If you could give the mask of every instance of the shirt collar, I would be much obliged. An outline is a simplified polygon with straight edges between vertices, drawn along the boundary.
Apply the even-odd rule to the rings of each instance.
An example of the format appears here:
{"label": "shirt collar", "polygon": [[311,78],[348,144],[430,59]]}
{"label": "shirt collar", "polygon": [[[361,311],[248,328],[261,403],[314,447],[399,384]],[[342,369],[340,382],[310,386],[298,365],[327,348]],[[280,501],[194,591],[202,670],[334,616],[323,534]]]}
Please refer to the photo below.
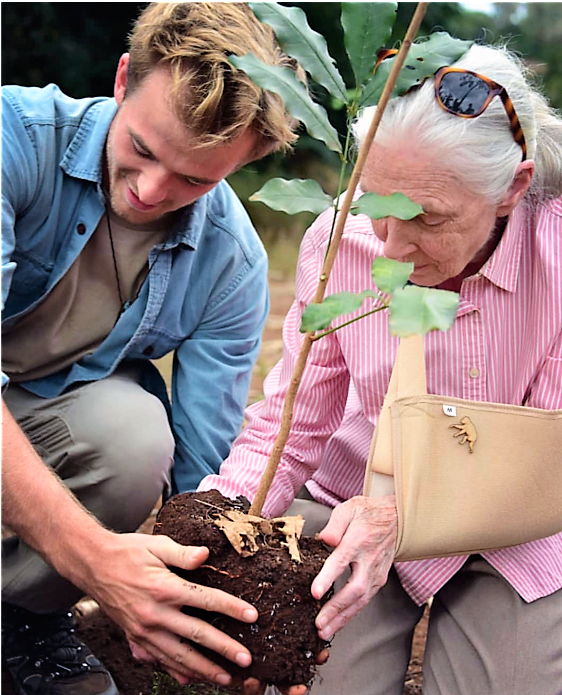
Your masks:
{"label": "shirt collar", "polygon": [[101,186],[102,178],[104,148],[110,125],[117,111],[117,104],[114,98],[107,98],[96,102],[86,111],[72,140],[65,152],[61,161],[61,167],[69,176],[97,183]]}
{"label": "shirt collar", "polygon": [[524,204],[519,204],[511,213],[501,239],[496,248],[479,272],[491,282],[504,290],[511,292],[516,292],[522,250],[523,236],[525,225],[525,209]]}

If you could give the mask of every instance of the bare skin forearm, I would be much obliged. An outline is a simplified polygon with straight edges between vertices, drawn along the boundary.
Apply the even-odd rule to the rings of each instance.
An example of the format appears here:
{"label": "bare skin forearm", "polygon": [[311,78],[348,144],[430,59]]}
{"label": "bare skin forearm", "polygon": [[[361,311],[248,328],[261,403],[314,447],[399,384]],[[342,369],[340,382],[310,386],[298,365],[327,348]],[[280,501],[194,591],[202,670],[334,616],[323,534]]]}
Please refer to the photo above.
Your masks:
{"label": "bare skin forearm", "polygon": [[[104,542],[109,532],[87,511],[62,483],[60,479],[39,457],[3,401],[2,406],[2,522],[38,552],[63,575],[80,585],[82,575],[89,576],[88,555],[95,555],[95,547]],[[74,576],[68,576],[71,570]]]}

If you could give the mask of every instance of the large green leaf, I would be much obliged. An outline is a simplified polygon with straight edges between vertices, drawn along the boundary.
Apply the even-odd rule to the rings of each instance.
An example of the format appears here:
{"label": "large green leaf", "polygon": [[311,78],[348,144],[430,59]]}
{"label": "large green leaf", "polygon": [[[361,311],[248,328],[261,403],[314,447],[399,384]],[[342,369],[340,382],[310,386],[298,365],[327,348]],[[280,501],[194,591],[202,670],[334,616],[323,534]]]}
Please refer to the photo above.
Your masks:
{"label": "large green leaf", "polygon": [[414,271],[414,263],[405,263],[380,256],[376,257],[372,265],[371,274],[375,284],[383,293],[392,294],[395,290],[405,286],[411,273]]}
{"label": "large green leaf", "polygon": [[[408,53],[405,64],[402,69],[393,92],[393,96],[403,95],[406,91],[415,85],[419,85],[425,78],[430,77],[441,67],[449,65],[456,61],[469,49],[473,42],[460,40],[452,37],[446,32],[435,32],[427,40],[412,44]],[[395,58],[391,57],[383,61],[377,69],[374,76],[365,86],[360,102],[361,108],[378,103]]]}
{"label": "large green leaf", "polygon": [[275,178],[270,180],[257,192],[250,196],[250,201],[258,201],[267,205],[272,209],[294,214],[306,211],[319,214],[333,205],[333,199],[323,191],[320,185],[317,181],[309,179],[298,179],[288,180],[281,178]]}
{"label": "large green leaf", "polygon": [[340,101],[347,103],[346,86],[335,64],[334,60],[329,54],[327,44],[324,37],[310,28],[305,13],[298,7],[287,7],[275,2],[249,2],[250,7],[259,19],[272,27],[278,42],[283,51],[297,60],[316,82],[326,88],[329,93]]}
{"label": "large green leaf", "polygon": [[397,3],[373,2],[344,2],[342,6],[341,21],[344,31],[344,38],[345,46],[354,73],[357,86],[362,86],[372,74],[376,59],[377,52],[390,37],[396,17]]}
{"label": "large green leaf", "polygon": [[302,122],[311,136],[324,142],[328,148],[341,153],[342,151],[337,132],[330,123],[325,110],[313,101],[306,88],[291,69],[283,67],[266,65],[252,54],[241,56],[230,55],[229,60],[235,67],[244,71],[259,87],[276,93],[282,98],[289,113]]}
{"label": "large green leaf", "polygon": [[302,316],[300,331],[304,333],[328,328],[334,319],[342,315],[350,313],[360,308],[365,298],[369,297],[376,298],[380,297],[374,290],[366,290],[362,293],[342,292],[327,296],[321,303],[310,303],[305,309]]}
{"label": "large green leaf", "polygon": [[380,219],[390,216],[403,220],[409,220],[419,215],[424,213],[422,206],[415,203],[404,194],[399,192],[396,192],[387,196],[381,196],[375,193],[370,192],[362,195],[353,203],[349,213],[354,215],[363,214],[368,216],[372,219]]}
{"label": "large green leaf", "polygon": [[450,328],[455,319],[459,300],[459,295],[453,292],[411,285],[395,291],[390,303],[390,317],[389,322],[391,333],[403,337],[415,334],[423,334],[436,329],[444,331]]}

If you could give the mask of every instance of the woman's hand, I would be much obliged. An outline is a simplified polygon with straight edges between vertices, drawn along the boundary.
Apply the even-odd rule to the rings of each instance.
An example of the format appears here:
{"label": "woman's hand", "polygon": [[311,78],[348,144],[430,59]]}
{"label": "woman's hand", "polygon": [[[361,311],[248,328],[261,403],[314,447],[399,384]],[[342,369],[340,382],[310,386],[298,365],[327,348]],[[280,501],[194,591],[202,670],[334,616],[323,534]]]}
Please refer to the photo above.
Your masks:
{"label": "woman's hand", "polygon": [[378,498],[354,497],[336,507],[333,511],[329,522],[319,535],[320,539],[335,548],[312,584],[311,590],[314,597],[320,599],[339,576],[350,566],[351,575],[346,585],[325,604],[316,619],[320,637],[327,641],[365,606],[386,582],[394,557],[397,529],[397,514],[394,495]]}

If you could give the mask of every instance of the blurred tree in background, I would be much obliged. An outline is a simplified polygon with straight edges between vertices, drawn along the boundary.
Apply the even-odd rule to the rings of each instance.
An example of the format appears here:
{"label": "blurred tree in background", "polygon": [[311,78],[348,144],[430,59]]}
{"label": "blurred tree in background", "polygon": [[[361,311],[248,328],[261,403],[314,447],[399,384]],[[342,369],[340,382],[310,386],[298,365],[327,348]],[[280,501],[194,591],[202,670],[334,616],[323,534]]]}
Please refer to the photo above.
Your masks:
{"label": "blurred tree in background", "polygon": [[[111,2],[2,2],[0,6],[2,39],[2,83],[41,86],[54,82],[66,93],[74,97],[112,95],[115,71],[120,55],[127,50],[127,36],[137,16],[147,3]],[[562,2],[492,3],[488,12],[471,10],[470,3],[430,2],[419,35],[426,35],[435,30],[444,30],[458,38],[481,40],[489,43],[506,42],[510,49],[522,55],[535,72],[553,106],[562,108]],[[254,164],[232,177],[230,181],[246,205],[269,249],[289,237],[298,242],[313,215],[288,216],[247,200],[271,176],[317,178],[325,190],[336,193],[339,158],[303,134],[292,155],[287,157],[273,156]],[[351,70],[345,53],[340,22],[340,2],[290,2],[285,4],[301,7],[306,14],[310,25],[326,38],[331,55],[335,58],[346,82],[352,84]],[[417,3],[398,3],[397,21],[388,47],[396,46],[404,35]],[[345,129],[345,116],[320,88],[315,87],[315,96],[328,110],[331,121],[342,133]],[[294,259],[284,254],[289,267],[294,266]]]}

